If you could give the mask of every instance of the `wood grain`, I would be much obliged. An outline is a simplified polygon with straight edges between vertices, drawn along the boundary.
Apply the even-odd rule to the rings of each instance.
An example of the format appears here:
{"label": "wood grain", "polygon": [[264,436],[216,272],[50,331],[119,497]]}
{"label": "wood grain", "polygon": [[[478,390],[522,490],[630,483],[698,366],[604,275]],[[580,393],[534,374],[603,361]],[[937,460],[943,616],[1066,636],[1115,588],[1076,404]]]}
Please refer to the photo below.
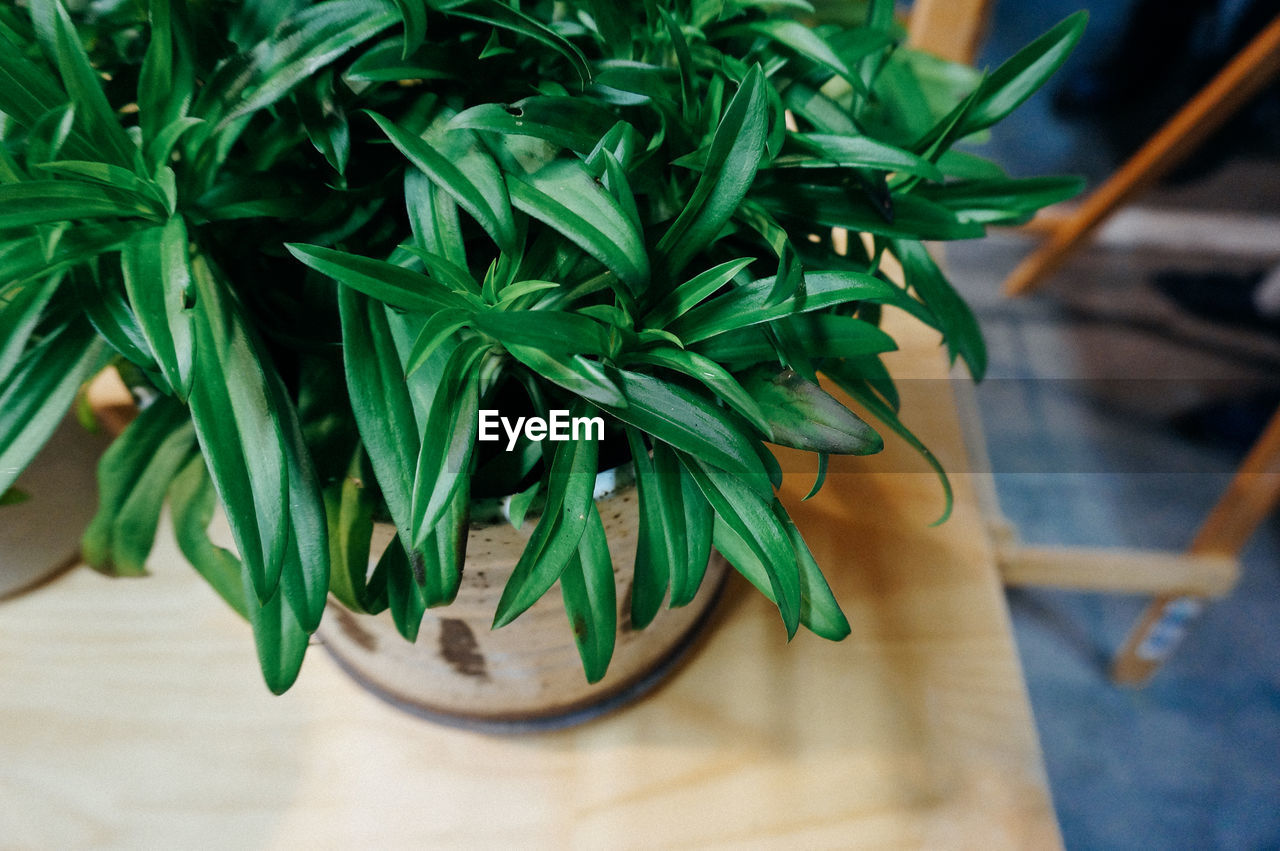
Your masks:
{"label": "wood grain", "polygon": [[[811,473],[790,473],[785,491],[852,622],[853,635],[837,645],[803,634],[788,646],[775,609],[740,582],[732,583],[704,642],[669,682],[643,701],[583,727],[551,734],[505,739],[433,726],[384,705],[345,678],[319,648],[313,648],[296,687],[282,698],[272,698],[258,680],[249,632],[182,563],[167,539],[153,555],[154,576],[144,580],[108,580],[84,569],[0,607],[0,846],[7,848],[577,847],[1052,848],[1060,844],[992,552],[970,483],[958,475],[956,514],[946,526],[930,528],[942,505],[936,481],[894,441],[882,457],[837,463],[821,496],[799,506]],[[953,469],[966,469],[953,404],[942,381],[906,381],[902,389],[908,419]],[[897,375],[945,378],[945,359],[932,334],[893,318],[905,350],[893,356]]]}

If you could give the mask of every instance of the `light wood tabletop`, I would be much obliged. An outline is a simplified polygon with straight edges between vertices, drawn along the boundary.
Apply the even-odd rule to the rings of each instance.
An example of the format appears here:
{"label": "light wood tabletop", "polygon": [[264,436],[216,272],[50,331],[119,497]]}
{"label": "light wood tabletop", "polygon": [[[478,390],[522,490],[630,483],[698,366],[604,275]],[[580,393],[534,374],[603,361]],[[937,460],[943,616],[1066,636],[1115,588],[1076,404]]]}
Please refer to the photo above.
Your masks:
{"label": "light wood tabletop", "polygon": [[[0,848],[165,848],[538,847],[1051,848],[1061,845],[991,546],[971,481],[957,474],[955,515],[942,527],[930,528],[943,503],[936,481],[898,440],[876,459],[836,459],[821,496],[800,505],[812,474],[789,473],[786,495],[852,624],[852,636],[836,645],[803,633],[789,645],[775,609],[741,581],[732,581],[707,632],[671,680],[641,701],[576,729],[502,738],[436,726],[389,707],[351,682],[319,647],[312,648],[297,685],[282,698],[271,697],[258,677],[249,629],[184,565],[166,536],[157,547],[147,580],[109,580],[82,568],[0,606]],[[889,360],[902,382],[905,416],[947,465],[962,472],[968,466],[942,352],[930,331],[891,319],[905,349]]]}

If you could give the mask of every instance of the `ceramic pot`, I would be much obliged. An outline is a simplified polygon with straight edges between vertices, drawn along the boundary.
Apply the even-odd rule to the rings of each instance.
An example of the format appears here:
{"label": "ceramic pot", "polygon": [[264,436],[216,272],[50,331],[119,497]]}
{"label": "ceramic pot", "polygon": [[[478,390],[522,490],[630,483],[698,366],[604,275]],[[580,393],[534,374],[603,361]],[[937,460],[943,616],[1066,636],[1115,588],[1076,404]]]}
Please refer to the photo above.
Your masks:
{"label": "ceramic pot", "polygon": [[16,487],[30,496],[27,502],[0,508],[0,600],[17,595],[57,575],[77,562],[81,536],[97,508],[96,466],[109,441],[106,435],[89,433],[72,417],[63,422],[42,451],[17,481]]}
{"label": "ceramic pot", "polygon": [[[699,594],[687,607],[661,610],[650,626],[636,632],[629,627],[630,586],[638,529],[637,493],[633,483],[603,494],[597,486],[597,504],[606,530],[618,589],[619,633],[608,675],[594,685],[586,681],[557,585],[513,623],[495,631],[490,628],[502,591],[534,526],[532,518],[518,531],[502,518],[472,524],[458,598],[447,607],[427,610],[417,641],[411,645],[398,633],[389,614],[356,615],[332,599],[317,635],[342,667],[376,694],[409,711],[453,725],[502,732],[560,727],[578,723],[635,698],[656,684],[677,662],[716,599],[725,577],[724,560],[713,558]],[[375,527],[374,552],[379,552],[395,534],[391,525]]]}

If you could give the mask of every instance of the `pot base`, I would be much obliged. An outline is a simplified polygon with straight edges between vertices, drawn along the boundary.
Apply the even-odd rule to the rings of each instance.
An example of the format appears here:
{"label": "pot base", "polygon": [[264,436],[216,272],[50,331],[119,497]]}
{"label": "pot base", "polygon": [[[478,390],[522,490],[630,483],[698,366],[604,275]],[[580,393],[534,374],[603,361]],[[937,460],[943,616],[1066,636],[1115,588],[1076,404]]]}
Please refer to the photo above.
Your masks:
{"label": "pot base", "polygon": [[712,587],[705,588],[708,598],[695,619],[666,654],[658,658],[650,668],[598,695],[575,703],[521,716],[505,715],[470,714],[441,708],[402,693],[369,676],[330,641],[323,641],[324,648],[337,665],[361,686],[391,706],[428,721],[454,728],[491,735],[513,735],[548,732],[574,727],[610,713],[640,699],[652,691],[685,662],[699,642],[722,596],[726,577],[722,574]]}

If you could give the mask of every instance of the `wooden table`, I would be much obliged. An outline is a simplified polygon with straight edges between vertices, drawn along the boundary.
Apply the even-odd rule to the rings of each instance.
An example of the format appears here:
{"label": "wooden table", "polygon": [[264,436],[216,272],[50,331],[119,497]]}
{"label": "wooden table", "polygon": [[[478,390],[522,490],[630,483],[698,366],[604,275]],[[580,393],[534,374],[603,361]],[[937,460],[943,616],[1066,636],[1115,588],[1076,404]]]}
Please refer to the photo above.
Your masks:
{"label": "wooden table", "polygon": [[[638,704],[573,730],[505,739],[433,726],[389,707],[348,681],[320,648],[313,648],[296,687],[283,698],[272,698],[258,680],[249,630],[183,564],[167,540],[157,547],[149,580],[107,580],[83,568],[0,607],[0,848],[546,847],[1051,848],[1060,843],[994,560],[971,483],[958,474],[956,513],[944,527],[930,528],[942,505],[937,485],[905,448],[892,440],[882,458],[835,464],[822,496],[794,510],[852,623],[852,637],[835,645],[802,633],[789,647],[775,610],[741,582],[732,583],[705,639],[671,680]],[[953,401],[940,381],[903,382],[904,408],[920,434],[953,470],[967,469]],[[895,320],[906,341],[892,366],[899,377],[941,379],[947,370],[935,336]],[[792,502],[809,487],[809,475],[796,473],[786,484]]]}

